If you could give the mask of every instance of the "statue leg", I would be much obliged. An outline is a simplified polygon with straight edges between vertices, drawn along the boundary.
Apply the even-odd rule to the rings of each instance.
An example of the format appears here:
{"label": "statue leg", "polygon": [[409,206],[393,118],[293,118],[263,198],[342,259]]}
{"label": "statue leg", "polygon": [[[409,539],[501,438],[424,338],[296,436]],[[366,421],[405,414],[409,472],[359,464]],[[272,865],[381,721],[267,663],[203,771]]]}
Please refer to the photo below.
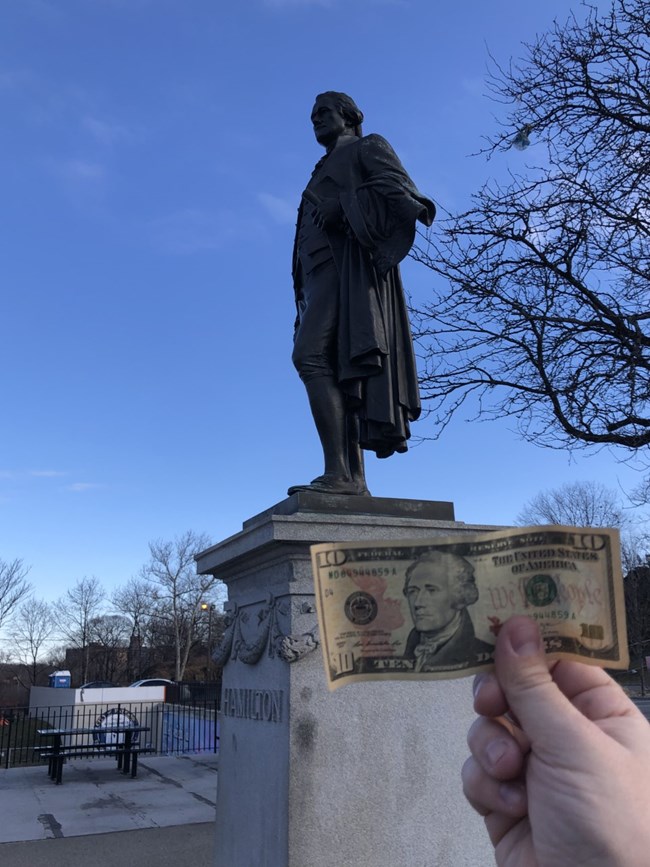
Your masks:
{"label": "statue leg", "polygon": [[348,455],[348,418],[343,395],[333,376],[323,376],[314,377],[305,383],[311,410],[323,450],[324,460],[324,474],[316,478],[308,485],[298,485],[289,489],[289,494],[299,491],[309,491],[340,494],[358,494],[358,487],[351,477]]}
{"label": "statue leg", "polygon": [[319,376],[306,383],[306,388],[312,413],[324,453],[324,474],[342,480],[349,481],[349,471],[347,456],[346,414],[343,395],[332,376]]}
{"label": "statue leg", "polygon": [[348,412],[347,417],[348,447],[348,460],[350,471],[350,476],[356,487],[358,495],[370,496],[365,477],[365,468],[363,451],[359,444],[359,422],[357,414],[353,412]]}
{"label": "statue leg", "polygon": [[353,495],[360,493],[358,481],[360,461],[356,453],[354,477],[350,467],[348,416],[344,395],[334,375],[338,320],[338,273],[334,261],[330,260],[312,271],[298,294],[299,319],[294,341],[292,360],[306,388],[313,417],[324,455],[324,473],[307,485],[299,485],[289,488],[289,494],[299,491]]}

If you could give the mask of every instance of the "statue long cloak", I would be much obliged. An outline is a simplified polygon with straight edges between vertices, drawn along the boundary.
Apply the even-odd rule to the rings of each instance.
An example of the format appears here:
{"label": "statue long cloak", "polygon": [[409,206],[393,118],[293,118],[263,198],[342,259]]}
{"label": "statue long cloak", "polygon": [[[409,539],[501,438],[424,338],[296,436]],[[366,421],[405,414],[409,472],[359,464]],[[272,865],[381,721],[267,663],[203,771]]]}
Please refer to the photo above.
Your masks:
{"label": "statue long cloak", "polygon": [[[414,240],[416,220],[430,226],[435,214],[434,204],[418,191],[388,142],[379,135],[370,135],[335,148],[316,168],[307,189],[318,197],[338,197],[344,217],[345,232],[326,230],[339,275],[339,313],[337,343],[337,379],[359,421],[360,447],[374,451],[381,458],[407,450],[411,421],[417,419],[421,411],[415,358],[399,263],[407,254]],[[294,281],[299,269],[294,249]],[[303,199],[298,223],[307,204]]]}

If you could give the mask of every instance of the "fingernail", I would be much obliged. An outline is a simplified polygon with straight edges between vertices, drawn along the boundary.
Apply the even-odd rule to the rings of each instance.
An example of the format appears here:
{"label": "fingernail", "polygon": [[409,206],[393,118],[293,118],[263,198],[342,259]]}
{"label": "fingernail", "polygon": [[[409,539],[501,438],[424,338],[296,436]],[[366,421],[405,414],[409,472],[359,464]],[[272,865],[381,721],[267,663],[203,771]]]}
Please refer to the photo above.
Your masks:
{"label": "fingernail", "polygon": [[475,676],[472,686],[474,699],[477,696],[483,684],[485,679],[485,675],[480,674]]}
{"label": "fingernail", "polygon": [[513,783],[502,783],[499,787],[499,793],[502,800],[511,808],[519,807],[525,798],[525,790],[522,785]]}
{"label": "fingernail", "polygon": [[521,618],[517,623],[512,626],[509,635],[511,646],[516,655],[525,657],[534,655],[542,651],[541,638],[537,624],[532,620],[528,618]]}
{"label": "fingernail", "polygon": [[485,749],[486,755],[490,763],[494,766],[498,763],[505,754],[507,749],[507,744],[502,740],[496,740],[488,743]]}

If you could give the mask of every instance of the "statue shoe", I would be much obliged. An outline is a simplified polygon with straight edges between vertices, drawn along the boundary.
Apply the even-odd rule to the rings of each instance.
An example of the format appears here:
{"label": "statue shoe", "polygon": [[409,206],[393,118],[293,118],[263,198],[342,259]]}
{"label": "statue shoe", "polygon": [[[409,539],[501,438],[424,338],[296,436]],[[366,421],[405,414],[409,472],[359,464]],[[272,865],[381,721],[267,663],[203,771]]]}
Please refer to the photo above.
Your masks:
{"label": "statue shoe", "polygon": [[314,479],[310,484],[293,486],[288,489],[288,495],[299,492],[308,492],[325,494],[344,495],[359,495],[360,492],[358,484],[347,479],[328,474],[325,474]]}

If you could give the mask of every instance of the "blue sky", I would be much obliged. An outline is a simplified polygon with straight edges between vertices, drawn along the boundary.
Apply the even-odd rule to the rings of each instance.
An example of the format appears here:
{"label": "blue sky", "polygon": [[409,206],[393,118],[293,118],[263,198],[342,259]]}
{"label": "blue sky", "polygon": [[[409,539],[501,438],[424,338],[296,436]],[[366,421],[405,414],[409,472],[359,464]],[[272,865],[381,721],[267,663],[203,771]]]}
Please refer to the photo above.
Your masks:
{"label": "blue sky", "polygon": [[[52,600],[84,575],[97,575],[109,590],[127,579],[147,560],[147,542],[193,529],[218,540],[238,531],[243,521],[284,498],[288,485],[306,482],[321,471],[321,457],[303,389],[289,361],[294,311],[289,270],[295,211],[301,191],[320,152],[308,119],[316,93],[329,89],[349,91],[366,114],[364,132],[380,132],[390,140],[419,187],[446,209],[462,209],[480,183],[526,158],[515,150],[490,162],[470,157],[493,127],[498,107],[483,95],[488,48],[501,62],[520,53],[519,44],[580,5],[568,0],[433,3],[425,0],[248,0],[226,5],[209,0],[2,0],[0,39],[0,105],[3,115],[0,310],[4,424],[0,430],[0,558],[24,558],[39,595]],[[593,479],[629,490],[641,477],[609,452],[571,456],[522,443],[506,424],[465,424],[461,418],[436,442],[426,442],[388,461],[368,460],[369,485],[374,495],[455,501],[457,519],[470,523],[508,524],[530,496],[566,481]],[[416,298],[426,298],[433,274],[407,260],[403,280]],[[423,437],[433,433],[426,419],[414,428]]]}

